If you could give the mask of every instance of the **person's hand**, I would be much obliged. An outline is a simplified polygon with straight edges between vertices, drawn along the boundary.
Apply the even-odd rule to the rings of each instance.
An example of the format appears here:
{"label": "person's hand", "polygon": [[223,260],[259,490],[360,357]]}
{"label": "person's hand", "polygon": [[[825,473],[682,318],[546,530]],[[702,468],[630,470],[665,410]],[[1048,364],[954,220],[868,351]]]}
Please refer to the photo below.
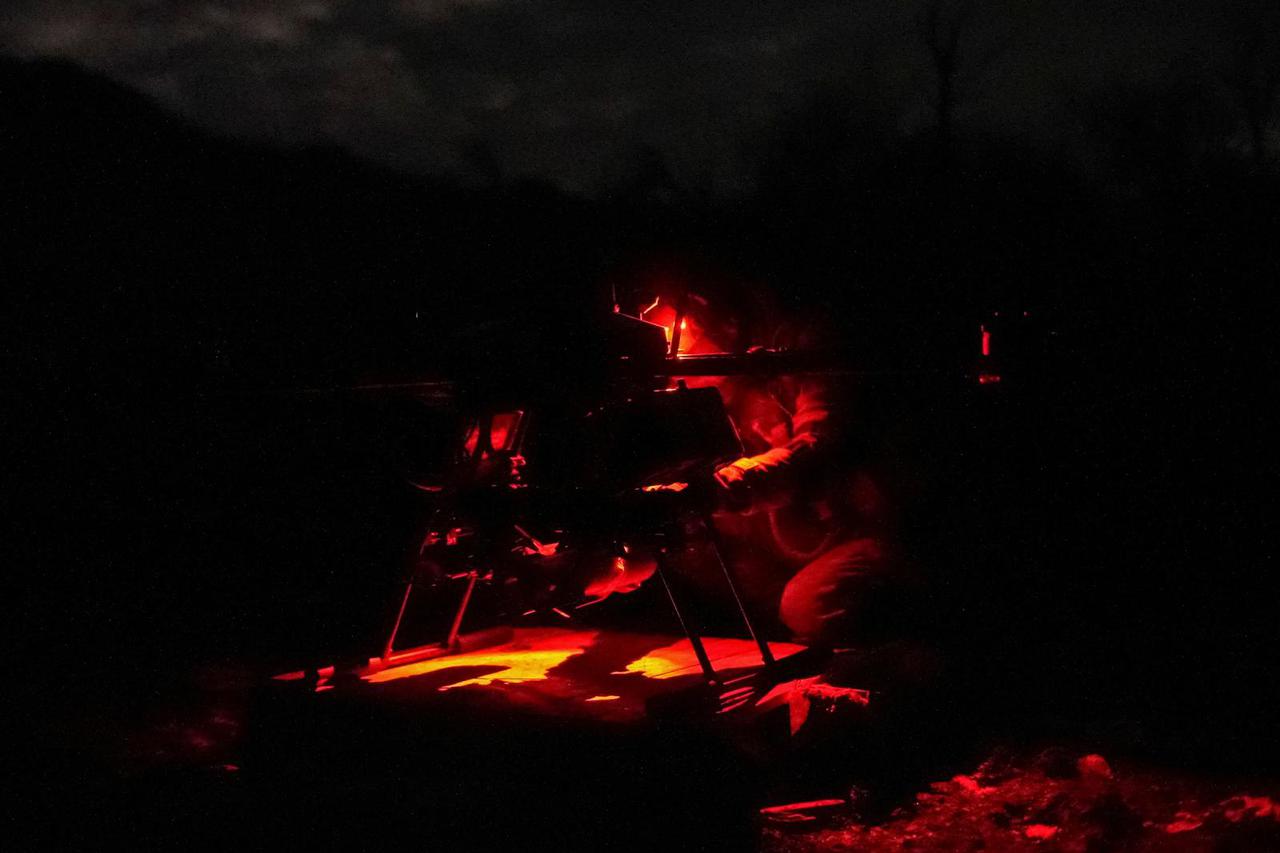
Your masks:
{"label": "person's hand", "polygon": [[791,452],[784,448],[775,448],[762,454],[741,458],[728,465],[723,466],[716,471],[715,478],[722,489],[723,502],[728,509],[740,511],[749,507],[758,499],[771,480],[776,482],[776,474],[786,467]]}
{"label": "person's hand", "polygon": [[720,496],[720,502],[725,508],[736,511],[744,509],[750,504],[750,488],[746,471],[750,470],[751,460],[744,457],[729,465],[723,466],[716,471],[715,478],[721,489]]}

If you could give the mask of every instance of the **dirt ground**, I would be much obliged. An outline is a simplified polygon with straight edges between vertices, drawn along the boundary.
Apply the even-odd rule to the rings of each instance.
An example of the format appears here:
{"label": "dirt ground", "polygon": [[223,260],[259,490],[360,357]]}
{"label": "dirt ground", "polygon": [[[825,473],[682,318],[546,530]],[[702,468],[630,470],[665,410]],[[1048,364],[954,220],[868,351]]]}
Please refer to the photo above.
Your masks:
{"label": "dirt ground", "polygon": [[[929,784],[913,796],[884,805],[855,790],[846,797],[800,803],[779,802],[758,812],[757,846],[768,853],[807,853],[811,851],[1003,851],[1036,850],[1105,853],[1109,851],[1212,851],[1216,853],[1280,851],[1280,779],[1221,777],[1202,771],[1181,770],[1056,746],[1031,749],[998,749],[971,771]],[[226,821],[230,815],[250,815],[238,750],[246,715],[247,673],[231,668],[202,671],[189,702],[152,715],[126,739],[111,738],[99,743],[103,779],[133,781],[108,801],[159,803],[156,813],[197,810],[196,821]],[[121,719],[105,729],[129,729]]]}
{"label": "dirt ground", "polygon": [[768,808],[761,813],[764,850],[774,853],[803,853],[807,851],[993,850],[1116,851],[1280,851],[1280,785],[1209,779],[1138,766],[1112,765],[1102,756],[1051,749],[1032,756],[995,755],[972,772],[935,783],[881,821],[859,821],[855,798]]}

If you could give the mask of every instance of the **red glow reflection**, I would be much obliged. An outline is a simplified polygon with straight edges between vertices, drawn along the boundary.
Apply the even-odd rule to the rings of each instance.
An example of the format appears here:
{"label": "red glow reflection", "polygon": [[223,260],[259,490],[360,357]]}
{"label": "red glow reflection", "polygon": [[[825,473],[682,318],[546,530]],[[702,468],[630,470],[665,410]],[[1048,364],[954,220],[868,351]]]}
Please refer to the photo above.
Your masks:
{"label": "red glow reflection", "polygon": [[[688,640],[683,639],[668,646],[651,651],[628,664],[624,669],[614,674],[638,673],[648,678],[662,680],[693,674],[699,672],[699,663]],[[731,638],[704,638],[704,645],[717,670],[723,670],[754,667],[762,663],[758,648],[752,640]],[[782,658],[803,650],[804,646],[792,643],[773,642],[768,645],[776,657]]]}
{"label": "red glow reflection", "polygon": [[[516,629],[511,643],[455,654],[432,656],[389,665],[377,658],[371,659],[368,667],[353,673],[367,684],[383,684],[435,674],[421,683],[426,690],[445,692],[460,687],[506,688],[527,685],[528,689],[510,694],[515,702],[532,702],[542,708],[568,700],[573,707],[594,709],[607,715],[642,713],[643,700],[660,689],[658,684],[681,679],[697,680],[703,677],[698,660],[688,640],[661,636],[546,627]],[[703,643],[718,673],[756,669],[762,664],[758,647],[749,639],[704,637]],[[331,667],[306,672],[319,680],[311,688],[319,692],[335,689]],[[805,647],[791,643],[770,643],[774,655],[781,659]],[[743,701],[752,699],[749,690]],[[284,674],[292,680],[296,673]]]}
{"label": "red glow reflection", "polygon": [[383,683],[459,667],[499,666],[500,670],[439,687],[441,691],[472,685],[488,685],[496,682],[509,683],[546,680],[550,671],[572,657],[583,653],[598,635],[595,631],[531,631],[522,633],[520,639],[515,642],[494,648],[420,661],[377,671],[362,675],[362,679],[370,683]]}

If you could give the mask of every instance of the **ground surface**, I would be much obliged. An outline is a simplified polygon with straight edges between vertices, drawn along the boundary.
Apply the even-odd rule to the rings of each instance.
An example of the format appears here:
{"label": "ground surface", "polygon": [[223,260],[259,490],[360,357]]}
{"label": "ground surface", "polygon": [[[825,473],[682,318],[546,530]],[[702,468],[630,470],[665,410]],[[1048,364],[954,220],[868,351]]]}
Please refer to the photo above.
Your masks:
{"label": "ground surface", "polygon": [[[451,850],[484,849],[502,839],[536,836],[563,849],[602,849],[625,838],[655,849],[763,849],[783,853],[823,850],[1280,851],[1280,784],[1254,779],[1221,779],[1105,758],[1086,749],[999,750],[984,762],[922,772],[887,799],[849,793],[864,780],[863,754],[850,746],[878,695],[834,690],[803,675],[758,690],[742,703],[722,702],[690,718],[652,719],[650,701],[697,685],[702,681],[689,643],[670,636],[543,628],[520,631],[505,645],[341,677],[326,669],[278,674],[267,683],[231,668],[202,672],[185,701],[153,707],[126,726],[118,721],[94,729],[96,764],[60,803],[74,802],[76,819],[45,824],[69,842],[120,834],[131,839],[186,843],[197,836],[219,847],[275,839],[294,844],[373,845],[409,837],[429,838]],[[758,653],[746,639],[712,639],[707,646],[719,669],[732,675],[758,667]],[[799,647],[778,643],[774,652],[785,656]]]}
{"label": "ground surface", "polygon": [[1213,780],[1149,768],[1113,768],[1101,754],[1076,755],[1054,748],[1031,758],[994,757],[973,772],[934,784],[881,823],[857,821],[847,802],[833,801],[762,813],[764,849],[775,853],[826,850],[874,851],[943,850],[1178,851],[1280,851],[1280,805],[1275,787],[1224,780]]}

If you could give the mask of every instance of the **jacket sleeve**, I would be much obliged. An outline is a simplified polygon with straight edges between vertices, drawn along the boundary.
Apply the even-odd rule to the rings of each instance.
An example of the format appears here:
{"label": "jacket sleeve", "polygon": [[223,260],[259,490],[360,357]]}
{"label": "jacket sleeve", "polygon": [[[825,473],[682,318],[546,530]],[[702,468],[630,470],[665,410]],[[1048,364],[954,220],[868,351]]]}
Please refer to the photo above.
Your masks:
{"label": "jacket sleeve", "polygon": [[790,454],[801,459],[817,457],[830,445],[835,426],[832,416],[833,403],[830,382],[821,376],[795,380],[794,406],[791,415],[791,438],[786,447]]}
{"label": "jacket sleeve", "polygon": [[791,421],[790,440],[759,454],[741,459],[722,469],[719,475],[722,483],[739,493],[740,503],[749,503],[751,511],[773,508],[790,500],[799,485],[823,466],[833,438],[832,393],[829,381],[819,377],[807,377],[782,381],[779,402],[788,410]]}

